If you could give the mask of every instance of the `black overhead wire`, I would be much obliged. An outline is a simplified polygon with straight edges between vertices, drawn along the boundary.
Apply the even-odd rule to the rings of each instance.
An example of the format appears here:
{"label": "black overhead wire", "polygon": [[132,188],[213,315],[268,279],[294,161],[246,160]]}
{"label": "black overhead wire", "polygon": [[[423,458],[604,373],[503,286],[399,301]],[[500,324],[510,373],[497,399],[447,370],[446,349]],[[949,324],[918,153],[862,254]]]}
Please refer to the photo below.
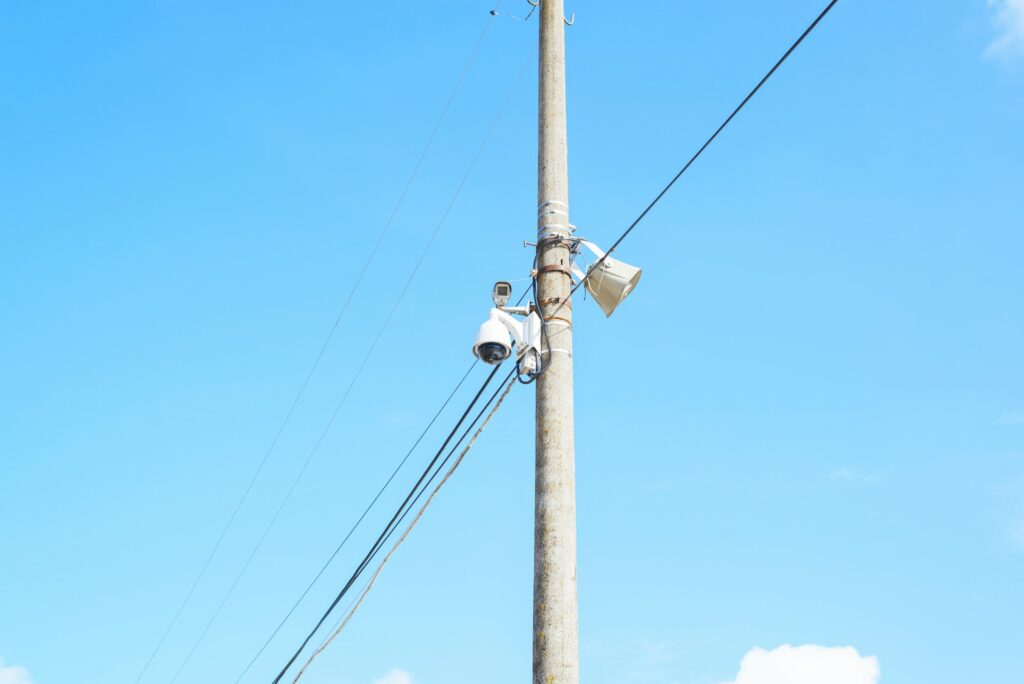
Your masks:
{"label": "black overhead wire", "polygon": [[[387,533],[387,535],[380,544],[378,544],[373,552],[375,554],[391,537],[397,528],[398,528],[421,497],[433,482],[437,475],[446,465],[456,449],[462,444],[468,434],[479,421],[481,417],[494,400],[501,388],[499,387],[470,424],[459,439],[451,448],[448,454],[420,490],[419,492],[406,508],[399,519],[395,523]],[[356,527],[365,517],[369,509],[369,506],[343,540],[329,560],[324,565],[313,580],[293,606],[289,612],[277,627],[274,632],[261,647],[259,651],[249,663],[246,668],[236,681],[235,684],[237,684],[251,667],[259,656],[278,632],[288,618],[297,607],[303,598],[326,569],[329,564],[341,549],[354,531]],[[426,432],[437,418],[444,406],[444,404],[427,427],[416,441],[402,462],[404,464],[412,450],[419,444]],[[445,406],[449,402],[468,375],[471,370],[477,365],[475,360],[465,375],[462,379],[459,384],[445,402]],[[515,306],[519,306],[531,291],[531,289],[526,289],[521,295]],[[385,487],[390,483],[398,469],[397,468],[384,486]],[[383,487],[371,504],[372,505],[379,497],[384,488]],[[502,381],[502,385],[511,375],[511,374]],[[359,572],[365,569],[365,565]],[[516,373],[518,373],[518,364]]]}
{"label": "black overhead wire", "polygon": [[[572,287],[565,301],[580,287],[585,283],[590,274],[595,271],[646,216],[737,115],[833,8],[839,0],[831,0],[812,22],[764,76],[680,170],[639,215],[616,240],[601,258],[596,261],[583,278]],[[558,308],[564,305],[563,301]]]}
{"label": "black overhead wire", "polygon": [[[275,629],[253,657],[234,683],[238,684],[276,635],[314,585],[320,578],[362,521],[412,453],[422,440],[427,432],[464,382],[477,363],[475,360],[466,373],[424,430],[363,513],[346,535],[333,553]],[[410,509],[419,499],[424,489],[432,483],[436,476],[435,472],[409,505],[381,543],[386,543],[396,528],[404,520]],[[479,419],[479,414],[464,434],[452,448],[453,452],[465,438],[468,431]],[[516,304],[520,305],[530,291],[528,288],[522,294]],[[443,468],[451,456],[451,451],[439,468]],[[490,405],[494,398],[493,395],[485,407]],[[374,555],[381,545],[377,545],[373,551]],[[457,424],[453,432],[459,428]]]}
{"label": "black overhead wire", "polygon": [[[494,367],[444,441],[383,530],[336,597],[275,678],[272,684],[278,684],[356,581],[408,513],[438,472],[435,468],[442,455],[500,368],[499,365]],[[441,468],[497,396],[504,384],[517,371],[513,369],[471,423],[441,464]]]}
{"label": "black overhead wire", "polygon": [[[588,270],[588,274],[603,263],[608,257],[646,216],[728,125],[839,1],[832,0],[698,150],[611,246],[605,254]],[[460,440],[417,494],[414,494],[444,449],[439,450],[415,486],[352,576],[310,633],[274,680],[272,684],[279,684],[288,670],[370,562],[408,513],[454,452],[458,445],[486,409],[486,405]],[[585,276],[570,290],[569,297],[586,281]],[[506,379],[518,374],[518,365]],[[496,372],[496,368],[488,378],[488,383]],[[497,396],[496,392],[487,405]],[[547,328],[541,328],[546,336]],[[536,291],[535,279],[532,288]],[[454,429],[446,443],[454,433]]]}
{"label": "black overhead wire", "polygon": [[[674,185],[719,135],[832,9],[839,0],[831,0],[824,9],[706,141],[640,214],[616,240],[602,257],[598,259],[588,271],[588,275],[603,263]],[[410,509],[406,508],[411,498],[414,504],[423,491],[414,496],[415,492],[444,449],[443,445],[400,508],[344,588],[296,652],[275,679],[274,684],[278,683],[327,618],[357,579],[376,553],[393,532],[397,524],[401,522]],[[586,276],[571,288],[569,297],[586,282]],[[445,446],[458,428],[458,424],[446,440]],[[490,382],[496,372],[496,367],[486,382]],[[483,386],[474,399],[474,404],[483,388]],[[465,413],[458,423],[461,424],[465,418]],[[436,471],[428,483],[436,476]]]}
{"label": "black overhead wire", "polygon": [[[490,397],[464,431],[460,437],[451,447],[445,458],[436,468],[380,544],[373,552],[375,556],[398,530],[409,514],[414,511],[419,501],[428,491],[432,492],[426,503],[419,510],[413,521],[403,534],[403,539],[410,531],[429,504],[432,497],[451,475],[504,398],[512,388],[509,382],[517,371],[513,368],[502,380]],[[332,629],[331,635],[314,652],[296,675],[296,681],[309,664],[338,634],[342,623],[353,615],[355,608],[366,594],[390,556],[402,542],[401,538],[387,555],[364,589],[364,593],[354,601],[354,606],[341,617]],[[474,436],[467,444],[450,470],[445,470],[449,462],[469,435],[476,430]],[[438,487],[431,491],[432,482],[443,472],[447,472]],[[483,423],[479,422],[490,409],[490,413]],[[368,563],[359,570],[360,575],[366,569]]]}
{"label": "black overhead wire", "polygon": [[[652,201],[618,238],[601,258],[597,260],[588,272],[601,265],[674,185],[763,86],[839,1],[832,0],[706,141]],[[288,670],[370,562],[382,546],[393,533],[440,470],[435,470],[419,493],[415,495],[416,489],[433,466],[444,447],[443,445],[409,495],[342,590],[292,657],[274,680],[274,684],[278,684]],[[570,291],[570,296],[586,281],[584,277]],[[454,451],[456,445],[438,468],[443,468]],[[518,367],[508,375],[518,374]],[[547,332],[545,325],[542,329],[545,336]],[[536,284],[535,280],[532,288],[535,293]],[[493,371],[488,381],[494,376]]]}
{"label": "black overhead wire", "polygon": [[[458,391],[477,364],[476,359],[470,366],[396,467],[328,559],[321,567],[317,573],[246,666],[235,681],[236,684],[241,681],[248,672],[321,577],[380,498],[385,490],[391,483],[430,429]],[[520,305],[530,291],[529,288],[522,293],[516,305]]]}
{"label": "black overhead wire", "polygon": [[476,366],[478,361],[474,361],[441,405],[406,453],[335,549],[290,608],[235,681],[239,683],[308,594],[340,552],[353,534],[369,513],[427,434]]}
{"label": "black overhead wire", "polygon": [[204,562],[185,596],[135,680],[135,684],[140,682],[187,606],[243,506],[292,417],[295,411],[350,305],[394,220],[419,172],[424,161],[478,52],[480,46],[490,27],[494,15],[490,15],[470,53],[398,198],[374,245],[356,278],[342,306],[289,407],[272,440]]}
{"label": "black overhead wire", "polygon": [[329,432],[394,316],[409,290],[425,259],[473,171],[511,100],[513,94],[529,62],[526,60],[509,89],[497,113],[454,192],[396,299],[327,423],[292,482],[287,492],[224,596],[188,652],[169,683],[174,683],[180,675],[231,596],[289,500],[312,460]]}
{"label": "black overhead wire", "polygon": [[[421,487],[419,481],[410,492],[410,495],[419,488],[412,500],[407,499],[403,502],[404,510],[400,506],[401,516],[396,512],[397,520],[394,516],[336,599],[309,636],[312,637],[340,601],[348,592],[380,551],[392,537],[437,477],[444,469],[454,454],[473,430],[516,372],[513,368],[505,377],[463,432],[457,441],[451,445],[447,455],[433,470],[429,478]],[[308,638],[274,681],[277,684],[290,666],[308,643]],[[423,474],[430,471],[430,465]]]}

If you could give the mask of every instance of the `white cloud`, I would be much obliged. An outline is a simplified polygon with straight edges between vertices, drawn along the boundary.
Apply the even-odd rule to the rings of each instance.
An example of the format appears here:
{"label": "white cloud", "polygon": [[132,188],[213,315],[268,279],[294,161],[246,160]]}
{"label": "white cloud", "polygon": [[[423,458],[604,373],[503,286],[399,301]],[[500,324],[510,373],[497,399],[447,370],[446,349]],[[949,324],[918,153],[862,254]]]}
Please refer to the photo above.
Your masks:
{"label": "white cloud", "polygon": [[1024,549],[1024,518],[1020,518],[1012,523],[1010,529],[1010,538],[1017,547]]}
{"label": "white cloud", "polygon": [[24,667],[12,666],[6,666],[2,658],[0,658],[0,684],[32,684],[32,680],[28,672]]}
{"label": "white cloud", "polygon": [[833,480],[852,482],[869,485],[873,485],[878,484],[878,476],[868,473],[864,473],[848,467],[842,467],[833,471],[829,474],[829,478]]}
{"label": "white cloud", "polygon": [[736,678],[731,684],[877,684],[879,677],[879,666],[876,658],[862,656],[852,647],[839,647],[833,648],[814,645],[791,646],[784,645],[770,651],[760,648],[754,648],[745,655]]}
{"label": "white cloud", "polygon": [[646,666],[657,666],[672,662],[675,658],[675,646],[671,641],[661,640],[657,641],[651,640],[643,640],[640,644],[640,649],[641,653],[640,662]]}
{"label": "white cloud", "polygon": [[1006,413],[1000,416],[995,422],[996,425],[1024,425],[1024,411],[1015,411]]}
{"label": "white cloud", "polygon": [[989,4],[995,11],[995,22],[999,30],[999,35],[991,42],[986,51],[986,56],[992,58],[1009,59],[1015,57],[1024,57],[1024,0],[989,0]]}
{"label": "white cloud", "polygon": [[[400,669],[393,669],[382,677],[374,681],[374,684],[414,684],[412,676],[407,672]],[[5,684],[4,682],[0,681],[0,684]]]}

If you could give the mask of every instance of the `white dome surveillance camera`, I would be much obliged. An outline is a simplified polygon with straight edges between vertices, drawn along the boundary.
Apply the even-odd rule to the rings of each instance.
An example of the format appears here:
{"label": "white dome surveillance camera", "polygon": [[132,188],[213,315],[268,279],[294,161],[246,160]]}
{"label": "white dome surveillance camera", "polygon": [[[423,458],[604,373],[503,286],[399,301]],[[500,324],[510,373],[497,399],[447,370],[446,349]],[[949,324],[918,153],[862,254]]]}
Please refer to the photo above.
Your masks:
{"label": "white dome surveillance camera", "polygon": [[497,311],[492,309],[492,313],[486,321],[480,326],[473,349],[473,354],[483,362],[490,365],[497,365],[508,359],[511,354],[512,349],[510,341],[510,333],[496,315]]}
{"label": "white dome surveillance camera", "polygon": [[[536,372],[540,366],[540,354],[542,322],[538,315],[525,307],[514,307],[504,310],[492,308],[486,321],[480,326],[472,352],[477,358],[490,365],[499,365],[511,356],[513,344],[515,345],[517,365],[522,372],[529,374]],[[514,319],[509,312],[526,317],[522,323]]]}

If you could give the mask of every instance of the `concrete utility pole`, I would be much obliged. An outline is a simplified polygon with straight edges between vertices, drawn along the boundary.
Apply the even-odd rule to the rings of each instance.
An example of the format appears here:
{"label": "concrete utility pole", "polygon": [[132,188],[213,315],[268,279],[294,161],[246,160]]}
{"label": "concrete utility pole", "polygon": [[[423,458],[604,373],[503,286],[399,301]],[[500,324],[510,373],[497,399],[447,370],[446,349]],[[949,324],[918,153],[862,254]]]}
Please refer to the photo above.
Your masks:
{"label": "concrete utility pole", "polygon": [[569,269],[571,248],[565,239],[571,235],[569,220],[565,80],[565,37],[563,0],[540,0],[538,199],[537,293],[539,306],[546,318],[548,334],[541,352],[546,370],[537,378],[536,415],[535,566],[534,573],[533,684],[579,684],[578,607],[577,585],[572,344],[572,304],[565,301],[572,285]]}

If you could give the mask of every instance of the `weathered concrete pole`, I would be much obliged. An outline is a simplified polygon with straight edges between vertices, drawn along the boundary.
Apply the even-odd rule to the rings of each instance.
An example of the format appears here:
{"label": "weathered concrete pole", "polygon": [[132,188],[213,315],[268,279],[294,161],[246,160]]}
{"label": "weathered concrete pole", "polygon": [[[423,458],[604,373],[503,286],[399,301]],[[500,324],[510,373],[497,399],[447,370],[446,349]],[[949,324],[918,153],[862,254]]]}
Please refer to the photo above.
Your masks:
{"label": "weathered concrete pole", "polygon": [[538,194],[538,304],[548,323],[542,354],[545,370],[537,380],[536,409],[535,566],[534,575],[533,684],[579,684],[579,669],[574,444],[572,340],[572,305],[564,303],[572,285],[569,273],[570,246],[564,239],[571,234],[569,221],[565,81],[565,37],[563,0],[540,0],[540,14]]}

